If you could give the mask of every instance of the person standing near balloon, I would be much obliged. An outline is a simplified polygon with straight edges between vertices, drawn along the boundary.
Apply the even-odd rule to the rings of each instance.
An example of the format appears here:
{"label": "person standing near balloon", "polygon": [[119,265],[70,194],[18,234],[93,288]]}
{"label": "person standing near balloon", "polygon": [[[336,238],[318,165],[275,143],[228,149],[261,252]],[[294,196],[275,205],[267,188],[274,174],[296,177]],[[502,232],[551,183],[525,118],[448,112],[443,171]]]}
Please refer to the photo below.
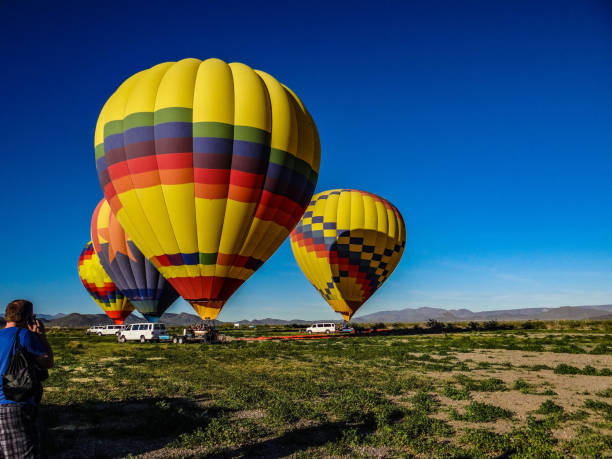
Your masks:
{"label": "person standing near balloon", "polygon": [[[43,369],[51,368],[54,363],[53,351],[46,338],[44,326],[41,321],[36,319],[33,313],[33,304],[26,300],[14,300],[7,305],[5,315],[6,327],[0,331],[0,374],[5,374],[8,368],[15,350],[17,334],[20,346]],[[42,395],[19,402],[8,399],[2,387],[2,381],[0,378],[0,451],[3,457],[35,458],[40,457],[40,430],[38,420],[38,404]]]}

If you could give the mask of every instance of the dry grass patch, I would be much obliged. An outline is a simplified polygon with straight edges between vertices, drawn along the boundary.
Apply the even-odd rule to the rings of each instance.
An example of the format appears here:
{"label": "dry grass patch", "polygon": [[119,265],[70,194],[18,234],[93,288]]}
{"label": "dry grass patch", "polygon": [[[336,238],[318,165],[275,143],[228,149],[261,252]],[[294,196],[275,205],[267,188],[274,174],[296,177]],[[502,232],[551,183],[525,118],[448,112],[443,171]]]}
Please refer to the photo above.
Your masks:
{"label": "dry grass patch", "polygon": [[[567,353],[541,352],[531,352],[525,355],[525,351],[519,350],[489,349],[471,351],[464,353],[459,352],[454,355],[457,359],[463,361],[472,359],[475,362],[485,362],[494,364],[509,361],[513,367],[540,365],[545,365],[551,368],[563,363],[581,368],[590,365],[598,369],[612,368],[612,355],[571,354]],[[489,362],[494,358],[497,362]]]}

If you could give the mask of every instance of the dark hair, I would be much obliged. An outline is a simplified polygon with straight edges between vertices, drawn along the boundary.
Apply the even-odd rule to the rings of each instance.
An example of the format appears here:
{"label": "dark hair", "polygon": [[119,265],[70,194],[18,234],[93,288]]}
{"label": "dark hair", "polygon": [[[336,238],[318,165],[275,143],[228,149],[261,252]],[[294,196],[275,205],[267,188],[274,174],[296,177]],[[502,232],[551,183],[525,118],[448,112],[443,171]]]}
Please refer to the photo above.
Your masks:
{"label": "dark hair", "polygon": [[21,299],[17,299],[9,303],[6,308],[5,315],[5,320],[8,322],[21,322],[25,320],[33,314],[33,305],[30,301]]}

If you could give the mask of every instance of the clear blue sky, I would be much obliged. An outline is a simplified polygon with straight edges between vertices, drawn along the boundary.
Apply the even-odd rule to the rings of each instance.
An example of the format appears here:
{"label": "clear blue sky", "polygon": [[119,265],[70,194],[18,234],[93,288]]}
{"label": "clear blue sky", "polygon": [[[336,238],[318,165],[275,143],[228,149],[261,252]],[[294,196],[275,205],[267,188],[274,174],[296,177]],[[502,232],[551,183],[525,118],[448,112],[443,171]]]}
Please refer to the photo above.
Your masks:
{"label": "clear blue sky", "polygon": [[[76,266],[78,254],[89,238],[90,215],[102,195],[95,171],[93,133],[99,110],[112,91],[131,74],[164,61],[193,57],[238,61],[266,71],[296,91],[312,113],[321,135],[322,161],[317,191],[339,187],[359,188],[384,196],[397,206],[406,220],[408,236],[403,260],[388,281],[358,313],[423,306],[484,309],[612,303],[612,4],[608,1],[500,1],[348,2],[334,6],[329,2],[100,2],[96,9],[85,5],[92,2],[30,2],[0,1],[1,109],[0,118],[2,196],[0,202],[1,225],[0,306],[18,296],[33,299],[39,312],[100,312],[79,282]],[[317,319],[336,316],[303,276],[294,261],[288,241],[227,303],[220,320],[267,317]],[[181,300],[169,312],[192,310]]]}

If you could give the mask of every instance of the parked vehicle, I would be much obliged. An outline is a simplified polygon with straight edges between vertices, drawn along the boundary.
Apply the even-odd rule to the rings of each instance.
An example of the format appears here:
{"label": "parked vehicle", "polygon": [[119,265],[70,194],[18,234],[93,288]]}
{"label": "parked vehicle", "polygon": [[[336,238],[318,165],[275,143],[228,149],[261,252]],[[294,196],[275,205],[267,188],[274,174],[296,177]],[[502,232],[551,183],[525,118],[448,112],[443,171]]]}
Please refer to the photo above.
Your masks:
{"label": "parked vehicle", "polygon": [[149,341],[159,341],[160,335],[167,335],[166,326],[162,323],[150,323],[137,323],[126,326],[124,330],[122,330],[118,337],[118,342],[124,343],[130,340],[139,341],[142,343]]}
{"label": "parked vehicle", "polygon": [[225,337],[219,334],[215,328],[206,326],[204,329],[193,330],[195,329],[183,329],[182,335],[178,335],[173,337],[172,341],[176,344],[183,344],[189,342],[197,342],[211,344],[219,343],[224,341]]}
{"label": "parked vehicle", "polygon": [[328,333],[326,334],[335,333],[336,331],[336,327],[334,323],[326,322],[328,323],[316,323],[307,328],[306,331],[308,334],[317,333]]}
{"label": "parked vehicle", "polygon": [[106,326],[105,326],[101,333],[103,335],[114,335],[119,336],[120,332],[125,328],[123,325],[108,325]]}
{"label": "parked vehicle", "polygon": [[101,336],[102,334],[102,330],[106,327],[102,325],[98,325],[100,326],[93,326],[87,329],[85,333],[88,335],[93,334]]}
{"label": "parked vehicle", "polygon": [[99,326],[93,326],[86,330],[86,335],[94,334],[99,336],[108,335],[116,335],[118,336],[120,332],[124,329],[124,325],[103,325]]}

